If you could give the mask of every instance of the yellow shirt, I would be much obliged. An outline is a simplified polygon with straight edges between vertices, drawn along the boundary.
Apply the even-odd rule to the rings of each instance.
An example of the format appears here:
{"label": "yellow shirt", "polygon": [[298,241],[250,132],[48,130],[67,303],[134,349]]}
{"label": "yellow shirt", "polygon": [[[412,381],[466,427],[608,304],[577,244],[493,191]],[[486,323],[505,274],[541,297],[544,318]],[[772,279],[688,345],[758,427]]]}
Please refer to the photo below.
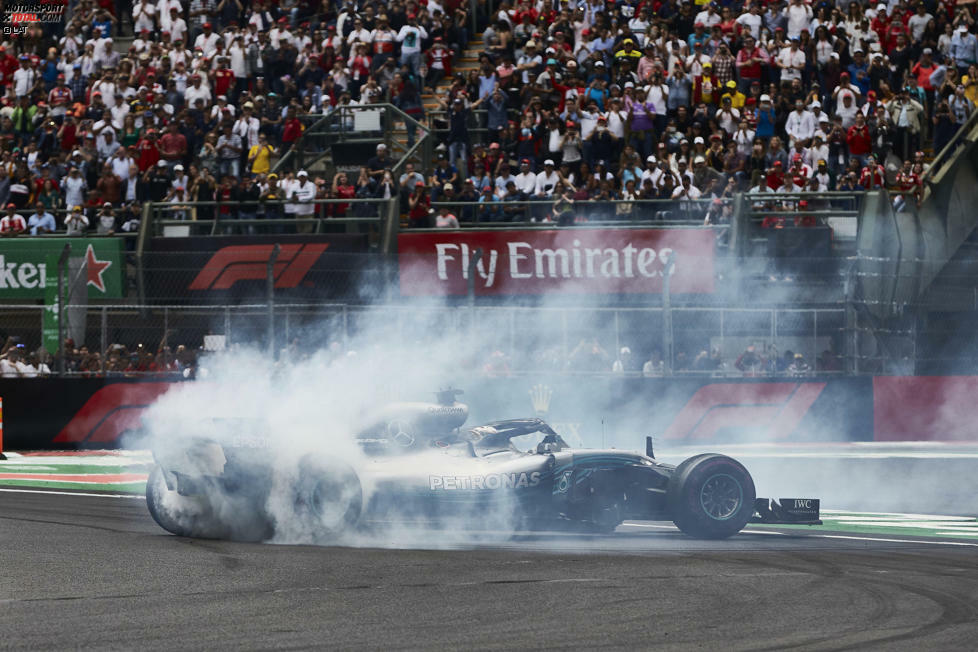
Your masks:
{"label": "yellow shirt", "polygon": [[742,109],[745,105],[746,97],[742,92],[736,91],[732,93],[728,92],[724,93],[722,97],[731,97],[731,108]]}
{"label": "yellow shirt", "polygon": [[978,84],[973,84],[969,85],[969,79],[967,75],[962,77],[961,83],[965,85],[965,96],[974,103],[978,103]]}
{"label": "yellow shirt", "polygon": [[249,151],[249,159],[255,157],[252,163],[251,171],[255,174],[267,173],[270,169],[270,157],[274,149],[267,144],[263,146],[257,145],[251,147]]}

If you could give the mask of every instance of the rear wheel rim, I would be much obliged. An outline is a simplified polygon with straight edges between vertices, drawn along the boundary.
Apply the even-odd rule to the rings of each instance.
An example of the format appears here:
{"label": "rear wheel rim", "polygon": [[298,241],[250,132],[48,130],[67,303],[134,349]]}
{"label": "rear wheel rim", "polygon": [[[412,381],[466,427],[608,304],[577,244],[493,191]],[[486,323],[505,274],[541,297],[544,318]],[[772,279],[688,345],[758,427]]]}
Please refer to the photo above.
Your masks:
{"label": "rear wheel rim", "polygon": [[322,480],[314,487],[311,498],[311,508],[325,526],[331,528],[340,527],[345,520],[355,500],[355,491],[347,484],[331,480]]}
{"label": "rear wheel rim", "polygon": [[731,475],[724,473],[720,473],[709,477],[702,485],[700,493],[700,501],[703,512],[713,520],[728,520],[738,512],[743,502],[743,490],[739,481]]}

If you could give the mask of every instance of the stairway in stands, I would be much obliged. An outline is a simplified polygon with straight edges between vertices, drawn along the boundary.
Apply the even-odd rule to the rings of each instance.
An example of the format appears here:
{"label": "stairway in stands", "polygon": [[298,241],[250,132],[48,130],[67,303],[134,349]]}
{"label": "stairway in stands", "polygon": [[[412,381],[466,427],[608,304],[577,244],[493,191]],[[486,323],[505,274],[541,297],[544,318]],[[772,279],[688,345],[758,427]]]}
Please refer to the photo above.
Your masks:
{"label": "stairway in stands", "polygon": [[[460,58],[453,61],[453,73],[460,72],[467,75],[470,70],[477,70],[479,66],[478,61],[480,53],[485,49],[481,32],[471,40]],[[440,110],[437,97],[444,98],[451,85],[451,77],[445,77],[435,90],[435,93],[423,92],[422,98],[427,124],[431,125],[434,117]],[[407,137],[406,130],[400,126],[390,135],[392,139],[401,145],[394,147],[395,152],[407,150]]]}

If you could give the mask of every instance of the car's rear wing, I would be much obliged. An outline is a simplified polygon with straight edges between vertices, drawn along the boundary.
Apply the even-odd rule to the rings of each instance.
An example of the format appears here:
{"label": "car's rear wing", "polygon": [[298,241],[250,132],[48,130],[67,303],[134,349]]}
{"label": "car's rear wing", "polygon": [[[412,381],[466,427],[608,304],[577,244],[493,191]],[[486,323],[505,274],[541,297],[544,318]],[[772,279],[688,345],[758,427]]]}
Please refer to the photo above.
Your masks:
{"label": "car's rear wing", "polygon": [[803,498],[781,498],[780,502],[773,499],[759,498],[755,500],[755,515],[751,522],[757,523],[772,524],[821,525],[820,514],[820,500]]}

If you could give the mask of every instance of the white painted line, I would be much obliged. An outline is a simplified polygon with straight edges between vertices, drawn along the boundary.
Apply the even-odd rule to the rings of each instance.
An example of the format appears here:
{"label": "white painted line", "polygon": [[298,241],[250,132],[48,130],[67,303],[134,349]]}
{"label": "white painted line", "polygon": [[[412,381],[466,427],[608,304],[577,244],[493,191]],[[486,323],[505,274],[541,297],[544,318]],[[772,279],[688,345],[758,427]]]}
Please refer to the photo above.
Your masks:
{"label": "white painted line", "polygon": [[974,517],[966,516],[951,516],[931,515],[907,513],[875,512],[864,512],[844,510],[824,509],[819,510],[823,515],[830,514],[862,516],[878,516],[908,518],[919,520],[931,519],[934,520],[974,520]]}
{"label": "white painted line", "polygon": [[865,537],[841,535],[811,534],[805,536],[821,538],[866,541],[885,542],[915,544],[924,545],[938,545],[953,546],[978,547],[978,543],[939,541],[908,540],[870,537]]}
{"label": "white painted line", "polygon": [[50,491],[26,489],[4,488],[0,488],[0,492],[56,495],[96,497],[115,498],[138,499],[145,500],[145,496],[140,494],[116,494],[94,493],[79,492],[57,491]]}

